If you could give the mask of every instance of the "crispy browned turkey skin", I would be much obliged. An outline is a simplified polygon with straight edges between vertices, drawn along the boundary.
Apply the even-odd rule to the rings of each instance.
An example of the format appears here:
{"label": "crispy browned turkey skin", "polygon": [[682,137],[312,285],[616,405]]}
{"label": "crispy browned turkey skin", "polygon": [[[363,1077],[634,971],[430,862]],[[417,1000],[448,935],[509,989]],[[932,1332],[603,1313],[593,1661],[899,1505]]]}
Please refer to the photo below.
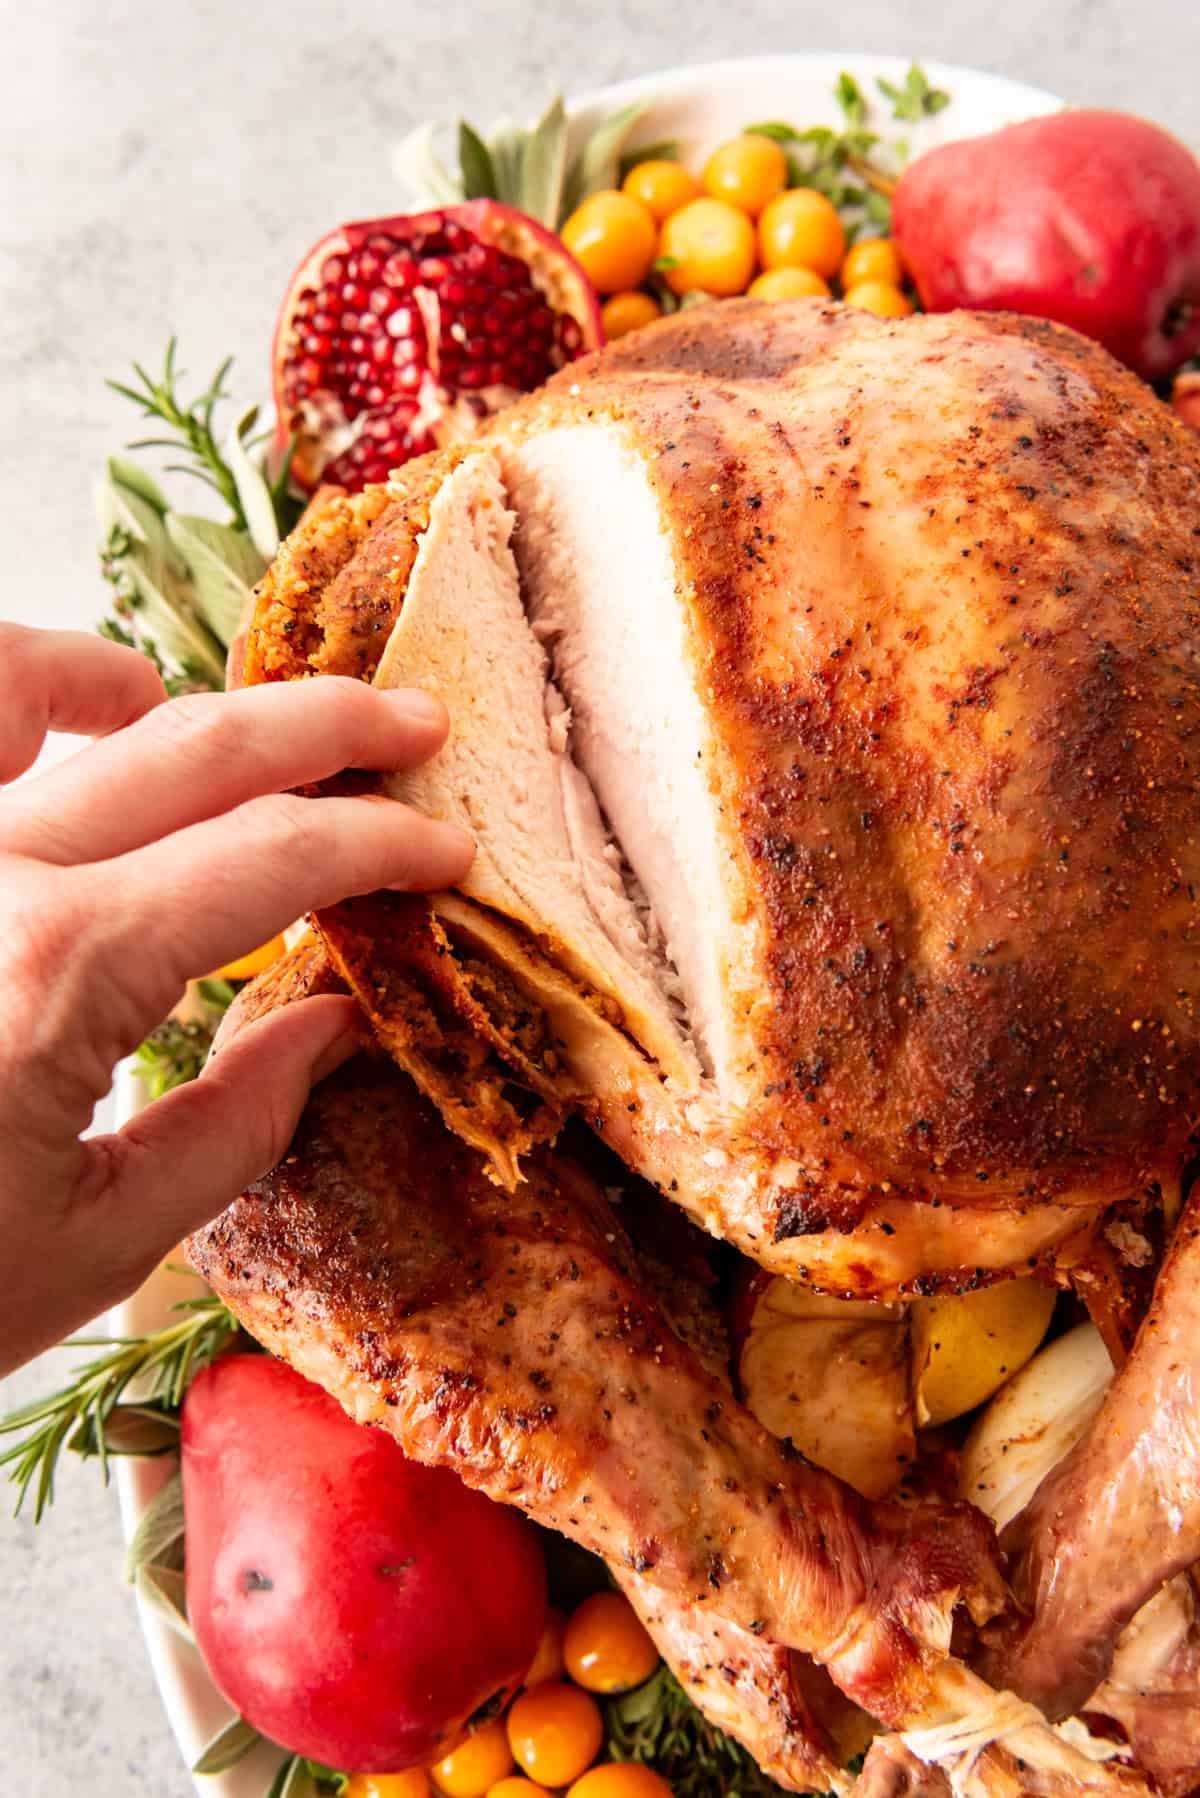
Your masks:
{"label": "crispy browned turkey skin", "polygon": [[[1052,1716],[1075,1709],[1109,1672],[1114,1646],[1124,1626],[1160,1587],[1200,1559],[1200,1192],[1193,1191],[1175,1235],[1151,1305],[1129,1359],[1116,1376],[1100,1410],[1077,1448],[1050,1474],[1006,1533],[1016,1590],[1030,1612],[1026,1624],[1003,1632],[985,1661],[991,1673],[1039,1703]],[[1180,1663],[1191,1705],[1198,1709],[1195,1645]],[[1147,1695],[1154,1690],[1154,1667],[1144,1680]]]}
{"label": "crispy browned turkey skin", "polygon": [[[1137,1774],[1093,1764],[1023,1711],[1001,1713],[1002,1743],[989,1742],[995,1695],[949,1654],[954,1611],[983,1621],[1005,1603],[987,1524],[970,1506],[870,1504],[769,1437],[672,1329],[638,1272],[622,1229],[593,1181],[566,1157],[530,1156],[525,1181],[506,1194],[387,1060],[360,1057],[316,1091],[285,1161],[188,1246],[193,1263],[258,1339],[333,1393],[358,1420],[388,1429],[412,1458],[452,1467],[467,1482],[570,1536],[609,1561],[697,1700],[786,1785],[844,1787],[820,1713],[820,1695],[791,1652],[818,1662],[855,1702],[892,1726],[941,1733],[952,1723],[969,1731],[968,1760],[997,1776],[1016,1757],[1038,1772],[1033,1791],[1141,1791]],[[241,1002],[241,1018],[329,987],[333,974],[311,943],[289,956]],[[920,1737],[922,1751],[954,1768],[963,1755]]]}
{"label": "crispy browned turkey skin", "polygon": [[[327,580],[302,543],[271,580],[250,638],[249,679],[333,670],[433,686],[448,698],[456,730],[443,757],[390,790],[474,826],[482,851],[462,893],[424,906],[416,1009],[394,943],[379,946],[390,992],[368,978],[375,917],[324,920],[329,946],[400,1060],[509,1181],[521,1154],[573,1106],[700,1222],[766,1264],[834,1291],[887,1293],[984,1278],[1035,1259],[1074,1261],[1098,1209],[1150,1184],[1175,1182],[1200,1080],[1195,1001],[1197,602],[1200,446],[1137,380],[1073,334],[1024,320],[960,315],[886,323],[830,305],[703,308],[583,361],[499,420],[473,456],[410,465],[394,508],[356,514],[357,550],[347,545],[346,500],[306,528],[335,534],[340,560]],[[637,887],[623,890],[606,827],[631,865]],[[476,1037],[474,1065],[453,1046],[465,1027]]]}
{"label": "crispy browned turkey skin", "polygon": [[[884,1296],[970,1284],[1040,1262],[1075,1280],[1123,1354],[1146,1303],[1119,1250],[1129,1215],[1172,1210],[1200,1096],[1197,984],[1200,446],[1140,383],[1072,333],[1023,320],[957,315],[885,323],[829,304],[743,304],[689,313],[585,361],[507,414],[468,453],[410,464],[393,487],[313,508],[262,586],[245,653],[249,681],[335,673],[438,690],[455,721],[443,754],[383,790],[473,828],[480,854],[458,893],[355,900],[317,919],[328,955],[385,1048],[511,1196],[488,1187],[473,1156],[438,1137],[439,1223],[451,1245],[479,1232],[489,1297],[455,1288],[430,1230],[407,1235],[414,1097],[360,1071],[316,1100],[295,1160],[238,1205],[198,1251],[255,1333],[401,1440],[606,1553],[680,1669],[712,1670],[688,1597],[742,1670],[733,1712],[757,1756],[785,1780],[811,1780],[829,1745],[790,1682],[800,1649],[903,1734],[872,1752],[869,1790],[927,1790],[943,1766],[956,1793],[1138,1789],[1140,1774],[1094,1763],[946,1656],[949,1588],[963,1574],[960,1523],[940,1565],[921,1521],[853,1503],[835,1482],[792,1468],[782,1508],[712,1496],[768,1477],[732,1407],[698,1459],[671,1404],[701,1407],[705,1373],[668,1331],[623,1251],[600,1247],[584,1177],[545,1149],[572,1110],[700,1224],[767,1266],[830,1292]],[[1018,1586],[1031,1614],[998,1630],[988,1668],[1058,1713],[1087,1697],[1133,1613],[1097,1709],[1118,1720],[1165,1791],[1184,1791],[1193,1761],[1194,1626],[1152,1629],[1151,1588],[1195,1557],[1189,1300],[1177,1258],[1095,1428],[1020,1523]],[[551,1284],[573,1406],[539,1429],[511,1390],[517,1333],[487,1308],[513,1271],[491,1233],[505,1206],[527,1220],[523,1272],[537,1283],[556,1254],[595,1271],[583,1306]],[[639,1484],[633,1453],[602,1454],[582,1388],[619,1323],[594,1324],[598,1292],[625,1292],[656,1484]],[[743,1539],[710,1582],[698,1540]]]}

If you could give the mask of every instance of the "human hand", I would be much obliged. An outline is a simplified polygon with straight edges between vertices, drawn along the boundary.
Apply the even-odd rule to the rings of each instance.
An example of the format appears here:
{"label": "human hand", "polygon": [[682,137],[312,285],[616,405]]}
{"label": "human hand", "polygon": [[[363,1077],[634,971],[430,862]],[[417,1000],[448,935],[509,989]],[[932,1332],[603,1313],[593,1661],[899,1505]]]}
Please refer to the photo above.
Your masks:
{"label": "human hand", "polygon": [[357,1011],[349,998],[326,994],[274,1013],[236,1033],[200,1079],[164,1096],[116,1134],[80,1139],[119,1062],[166,1016],[187,983],[269,938],[309,909],[376,889],[433,890],[461,879],[474,853],[468,836],[379,798],[298,797],[287,790],[351,767],[386,771],[413,766],[437,752],[448,730],[444,709],[426,696],[331,678],[167,701],[158,674],[138,653],[83,634],[42,632],[0,625],[0,784],[31,766],[50,728],[101,739],[62,765],[0,793],[0,1278],[0,1373],[131,1292],[182,1237],[206,1222],[283,1155],[311,1086],[353,1047]]}

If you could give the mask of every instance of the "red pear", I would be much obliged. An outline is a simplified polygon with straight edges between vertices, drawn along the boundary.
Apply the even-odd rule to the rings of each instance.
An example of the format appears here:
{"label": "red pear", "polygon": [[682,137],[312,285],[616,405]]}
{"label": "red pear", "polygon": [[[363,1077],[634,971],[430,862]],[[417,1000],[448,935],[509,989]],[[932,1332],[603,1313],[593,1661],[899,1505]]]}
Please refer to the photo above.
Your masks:
{"label": "red pear", "polygon": [[1200,162],[1182,143],[1152,123],[1128,115],[1098,110],[1066,111],[937,148],[915,161],[900,178],[893,200],[893,232],[927,310],[1007,310],[1055,320],[1092,337],[1149,380],[1167,375],[1200,349]]}

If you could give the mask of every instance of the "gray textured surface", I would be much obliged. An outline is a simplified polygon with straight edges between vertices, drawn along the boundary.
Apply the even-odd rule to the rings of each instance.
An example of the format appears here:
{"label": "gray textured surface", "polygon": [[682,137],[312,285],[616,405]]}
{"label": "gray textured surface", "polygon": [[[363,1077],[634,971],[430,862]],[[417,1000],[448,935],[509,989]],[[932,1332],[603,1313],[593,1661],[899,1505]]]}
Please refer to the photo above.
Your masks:
{"label": "gray textured surface", "polygon": [[[55,0],[43,8],[2,0],[0,25],[6,63],[0,82],[0,379],[5,417],[0,439],[0,538],[9,549],[0,578],[0,616],[86,626],[99,611],[87,493],[94,465],[126,422],[99,382],[177,331],[197,372],[236,350],[246,397],[259,395],[272,311],[296,253],[339,217],[368,214],[395,202],[385,152],[390,140],[417,118],[460,110],[484,122],[498,111],[527,112],[556,84],[575,90],[672,63],[777,49],[872,48],[977,64],[1053,88],[1077,100],[1146,110],[1194,140],[1200,133],[1194,73],[1200,62],[1200,8],[1185,0],[962,0],[947,9],[917,0],[842,0],[835,9],[800,0],[557,8],[521,0],[366,1],[340,9],[306,0],[109,1]],[[8,1787],[30,1798],[182,1798],[190,1790],[159,1712],[129,1597],[119,1585],[116,1504],[89,1467],[65,1468],[55,1514],[39,1528],[0,1520],[0,1756]],[[62,1361],[29,1369],[0,1389],[5,1409],[56,1381]]]}

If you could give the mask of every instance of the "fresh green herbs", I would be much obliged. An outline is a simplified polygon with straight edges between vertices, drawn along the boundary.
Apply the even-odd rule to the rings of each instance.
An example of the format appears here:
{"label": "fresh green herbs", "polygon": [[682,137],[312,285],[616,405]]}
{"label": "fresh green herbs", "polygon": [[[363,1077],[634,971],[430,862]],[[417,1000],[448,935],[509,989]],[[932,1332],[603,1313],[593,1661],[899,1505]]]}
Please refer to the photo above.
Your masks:
{"label": "fresh green herbs", "polygon": [[893,103],[893,117],[897,120],[917,122],[924,118],[934,116],[946,108],[951,102],[950,94],[931,85],[923,69],[914,62],[908,69],[903,86],[899,88],[882,78],[877,79],[877,86],[882,95]]}
{"label": "fresh green herbs", "polygon": [[184,399],[175,341],[170,340],[159,376],[135,363],[132,382],[109,381],[111,389],[136,406],[153,431],[127,446],[133,452],[157,451],[171,457],[164,471],[197,477],[222,500],[228,516],[222,521],[174,510],[155,477],[127,455],[110,457],[97,491],[101,570],[112,590],[111,613],[99,626],[103,635],[142,650],[156,663],[171,691],[224,686],[225,652],[237,629],[249,595],[299,513],[302,502],[290,491],[290,448],[271,479],[263,472],[257,408],[246,411],[219,438],[216,412],[226,397],[228,358],[194,400]]}
{"label": "fresh green herbs", "polygon": [[167,345],[161,376],[152,377],[141,364],[133,364],[133,384],[108,380],[110,389],[133,403],[151,425],[163,427],[160,434],[143,437],[126,446],[133,451],[160,449],[182,459],[167,464],[168,471],[188,474],[205,482],[224,500],[234,529],[253,536],[259,517],[268,515],[260,502],[264,489],[269,500],[276,544],[260,544],[261,553],[269,556],[294,521],[294,504],[287,492],[288,467],[282,467],[270,486],[257,470],[248,479],[244,465],[246,448],[254,447],[258,408],[249,409],[226,433],[221,443],[214,432],[217,406],[229,396],[225,384],[234,359],[226,357],[204,389],[191,402],[184,402],[179,389],[184,376],[177,363],[177,343],[173,337]]}
{"label": "fresh green herbs", "polygon": [[[846,71],[841,72],[833,92],[842,116],[841,129],[820,125],[800,129],[776,120],[749,125],[746,130],[772,137],[784,147],[788,160],[790,185],[812,187],[825,194],[839,210],[853,213],[848,238],[863,224],[884,233],[890,228],[890,196],[896,176],[908,156],[908,141],[898,137],[886,142],[871,125],[871,104],[859,83]],[[913,122],[935,115],[951,102],[949,94],[932,86],[920,65],[912,64],[901,88],[880,78],[876,84],[883,97],[891,102],[893,120]]]}
{"label": "fresh green herbs", "polygon": [[[222,1349],[238,1329],[235,1318],[215,1296],[206,1295],[180,1302],[173,1309],[182,1315],[153,1334],[137,1338],[74,1337],[64,1347],[103,1349],[101,1355],[79,1367],[70,1383],[46,1398],[32,1402],[0,1420],[0,1434],[19,1438],[0,1455],[0,1467],[7,1467],[9,1480],[16,1485],[18,1512],[32,1487],[35,1523],[53,1500],[55,1470],[63,1447],[87,1457],[98,1457],[107,1481],[109,1457],[120,1454],[160,1454],[175,1446],[178,1432],[177,1416],[188,1381]],[[137,1398],[124,1399],[134,1381],[137,1385]]]}
{"label": "fresh green herbs", "polygon": [[[17,1512],[33,1488],[36,1523],[52,1501],[56,1468],[62,1448],[100,1460],[106,1481],[110,1455],[161,1455],[177,1445],[179,1409],[189,1380],[213,1359],[238,1328],[232,1314],[213,1295],[205,1294],[174,1306],[183,1316],[151,1335],[138,1338],[74,1338],[62,1346],[103,1348],[106,1352],[79,1368],[69,1385],[0,1419],[0,1434],[19,1438],[0,1455],[0,1464],[17,1487]],[[135,1059],[154,1099],[197,1076],[205,1064],[218,1021],[234,997],[235,988],[223,979],[195,982],[188,995],[189,1017],[171,1017],[140,1046]]]}
{"label": "fresh green herbs", "polygon": [[172,542],[166,523],[169,509],[164,495],[143,471],[119,457],[111,457],[96,493],[97,517],[101,532],[100,558],[102,574],[112,589],[112,615],[100,626],[103,634],[140,649],[151,658],[174,690],[222,687],[224,680],[224,644],[202,610],[186,564]]}
{"label": "fresh green herbs", "polygon": [[[571,155],[569,148],[570,131],[563,99],[556,95],[535,125],[526,129],[504,120],[487,136],[461,120],[457,132],[458,170],[453,172],[438,155],[436,126],[425,124],[409,135],[394,151],[393,167],[416,204],[440,206],[478,198],[491,198],[522,210],[550,229],[556,229],[591,192],[617,185],[622,173],[622,151],[635,125],[649,108],[649,101],[632,104],[596,123]],[[656,153],[666,155],[668,147],[659,145]]]}
{"label": "fresh green herbs", "polygon": [[[176,1633],[195,1647],[195,1639],[187,1613],[185,1565],[185,1519],[181,1474],[177,1471],[165,1482],[146,1509],[127,1548],[124,1572],[139,1597]],[[275,1770],[263,1798],[330,1798],[345,1791],[349,1776],[314,1761],[276,1749],[284,1757]],[[206,1745],[192,1768],[194,1774],[214,1776],[226,1772],[260,1746],[277,1747],[239,1715],[223,1726]]]}
{"label": "fresh green herbs", "polygon": [[135,1053],[138,1074],[145,1081],[150,1098],[156,1098],[198,1076],[207,1058],[220,1016],[232,1001],[236,989],[228,982],[217,978],[195,982],[189,993],[190,1016],[185,1018],[173,1015],[149,1035]]}
{"label": "fresh green herbs", "polygon": [[746,1751],[719,1731],[699,1711],[665,1664],[645,1685],[606,1705],[606,1747],[610,1759],[639,1761],[652,1766],[669,1783],[676,1798],[709,1798],[716,1792],[727,1798],[766,1798],[783,1790],[763,1774]]}
{"label": "fresh green herbs", "polygon": [[[345,1792],[349,1783],[348,1775],[300,1755],[288,1754],[278,1767],[263,1798],[324,1798]],[[194,1775],[211,1776],[226,1772],[268,1740],[241,1717],[236,1717],[213,1737],[191,1769]]]}

